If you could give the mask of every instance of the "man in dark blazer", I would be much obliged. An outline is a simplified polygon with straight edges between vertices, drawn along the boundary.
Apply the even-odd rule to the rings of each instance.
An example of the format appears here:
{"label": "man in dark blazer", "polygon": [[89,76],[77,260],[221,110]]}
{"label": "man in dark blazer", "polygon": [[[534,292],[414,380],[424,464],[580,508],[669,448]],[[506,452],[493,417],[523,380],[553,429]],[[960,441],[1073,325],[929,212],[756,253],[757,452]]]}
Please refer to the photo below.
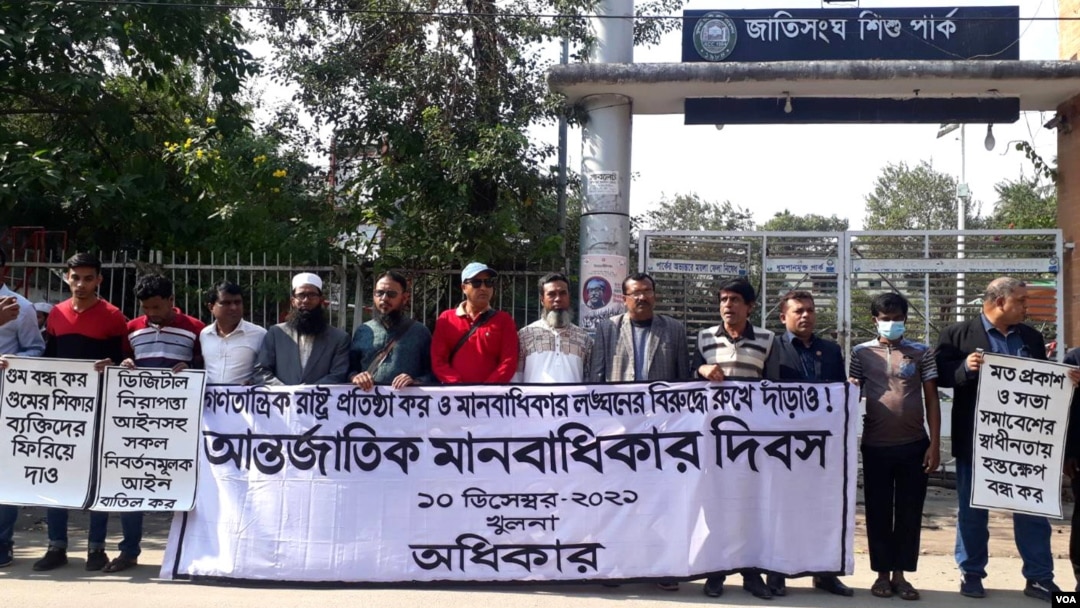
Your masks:
{"label": "man in dark blazer", "polygon": [[286,321],[268,329],[256,361],[254,383],[268,385],[341,384],[347,381],[350,339],[347,333],[330,325],[323,302],[321,278],[311,273],[301,273],[294,277],[292,283],[291,309]]}
{"label": "man in dark blazer", "polygon": [[[809,381],[844,382],[847,378],[842,350],[837,343],[825,340],[815,335],[816,323],[816,306],[811,292],[798,290],[789,292],[782,297],[779,306],[779,318],[787,330],[774,337],[773,345],[765,365],[764,378],[768,380],[798,382]],[[841,596],[851,596],[854,592],[834,575],[813,576],[813,587]],[[769,590],[776,596],[786,596],[786,577],[779,574],[768,574],[766,580]]]}
{"label": "man in dark blazer", "polygon": [[[1023,323],[1027,310],[1027,289],[1025,283],[1015,278],[1000,277],[990,283],[984,296],[982,312],[977,318],[949,326],[941,334],[936,355],[940,386],[954,389],[952,416],[952,453],[956,460],[958,503],[956,559],[962,574],[960,594],[970,597],[985,597],[983,580],[988,559],[988,511],[970,506],[972,475],[973,437],[979,373],[985,352],[1046,360],[1043,336],[1034,328]],[[1051,527],[1046,517],[1013,513],[1014,538],[1023,562],[1022,572],[1027,582],[1024,594],[1047,602],[1058,588],[1053,579],[1053,559],[1050,543]],[[1080,378],[1080,374],[1073,370],[1069,374],[1074,383]]]}

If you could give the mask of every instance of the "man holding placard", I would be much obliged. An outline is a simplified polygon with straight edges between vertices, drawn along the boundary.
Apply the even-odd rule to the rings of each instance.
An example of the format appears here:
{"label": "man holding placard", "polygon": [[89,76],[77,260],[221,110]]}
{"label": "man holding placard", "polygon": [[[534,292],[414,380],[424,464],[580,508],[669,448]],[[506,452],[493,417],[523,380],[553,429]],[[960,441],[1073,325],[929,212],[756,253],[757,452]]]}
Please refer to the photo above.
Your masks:
{"label": "man holding placard", "polygon": [[[954,389],[952,417],[952,452],[956,460],[958,503],[956,559],[962,574],[960,594],[980,598],[986,596],[982,580],[986,576],[986,565],[988,561],[988,511],[971,505],[972,491],[975,416],[980,370],[984,362],[983,352],[1042,360],[1046,360],[1044,339],[1037,329],[1023,323],[1027,312],[1027,290],[1025,282],[1009,277],[999,277],[989,284],[984,295],[982,312],[977,318],[950,326],[941,334],[937,356],[940,386]],[[1045,516],[1013,513],[1013,524],[1015,541],[1023,562],[1022,572],[1027,582],[1023,594],[1050,602],[1053,593],[1060,590],[1053,580],[1053,560],[1050,543],[1051,526]],[[1069,377],[1074,383],[1080,380],[1080,370],[1070,370]]]}

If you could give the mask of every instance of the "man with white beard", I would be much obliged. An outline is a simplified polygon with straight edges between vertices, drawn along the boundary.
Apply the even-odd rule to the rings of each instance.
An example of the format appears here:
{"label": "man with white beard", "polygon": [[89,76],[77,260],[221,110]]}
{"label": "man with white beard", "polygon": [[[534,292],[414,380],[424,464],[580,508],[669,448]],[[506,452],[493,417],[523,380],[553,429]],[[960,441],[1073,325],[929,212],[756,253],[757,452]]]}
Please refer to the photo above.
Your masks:
{"label": "man with white beard", "polygon": [[573,324],[570,306],[570,283],[564,275],[550,272],[538,281],[542,311],[541,319],[523,328],[518,332],[519,348],[518,368],[513,382],[526,383],[581,383],[587,378],[593,344],[593,340],[585,330]]}

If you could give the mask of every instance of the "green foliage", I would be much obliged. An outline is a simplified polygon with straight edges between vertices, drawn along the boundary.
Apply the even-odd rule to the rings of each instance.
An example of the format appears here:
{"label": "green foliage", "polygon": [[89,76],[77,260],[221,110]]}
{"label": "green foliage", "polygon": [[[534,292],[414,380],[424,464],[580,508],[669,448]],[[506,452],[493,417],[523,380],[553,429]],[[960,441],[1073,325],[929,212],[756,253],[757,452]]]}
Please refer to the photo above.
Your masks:
{"label": "green foliage", "polygon": [[637,226],[654,230],[694,230],[717,231],[749,231],[754,229],[754,225],[752,212],[726,201],[719,203],[704,200],[697,193],[691,193],[662,198],[653,209],[635,218]]}
{"label": "green foliage", "polygon": [[1005,229],[1057,229],[1057,197],[1055,184],[1041,184],[1039,178],[1028,178],[1021,176],[1015,180],[1005,180],[995,185],[995,189],[998,199],[987,227]]}
{"label": "green foliage", "polygon": [[759,230],[766,231],[811,232],[842,232],[848,230],[850,224],[846,218],[840,218],[834,215],[827,217],[815,214],[799,215],[793,214],[786,209],[782,212],[778,212],[771,218],[763,224],[759,226]]}
{"label": "green foliage", "polygon": [[[932,230],[957,229],[957,182],[954,177],[937,171],[925,161],[910,169],[906,163],[888,164],[877,178],[873,192],[866,196],[866,212],[863,226],[867,230]],[[976,228],[979,205],[969,198],[965,203],[968,229]]]}
{"label": "green foliage", "polygon": [[1058,170],[1056,166],[1056,160],[1054,164],[1046,162],[1035,150],[1032,144],[1026,141],[1020,141],[1015,143],[1015,151],[1023,152],[1026,158],[1031,162],[1035,172],[1036,179],[1045,179],[1053,183],[1057,183],[1058,179]]}

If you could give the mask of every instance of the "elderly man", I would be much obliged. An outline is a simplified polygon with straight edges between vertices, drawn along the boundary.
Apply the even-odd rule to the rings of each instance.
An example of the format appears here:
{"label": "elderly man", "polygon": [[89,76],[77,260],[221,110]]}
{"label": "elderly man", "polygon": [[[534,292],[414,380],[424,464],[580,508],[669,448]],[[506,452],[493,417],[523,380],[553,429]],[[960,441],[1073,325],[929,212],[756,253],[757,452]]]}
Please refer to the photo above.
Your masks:
{"label": "elderly man", "polygon": [[243,292],[239,286],[229,281],[223,281],[212,288],[207,295],[207,307],[214,321],[200,332],[199,340],[203,356],[207,382],[213,384],[250,384],[254,377],[256,360],[267,331],[263,328],[243,319],[244,311]]}
{"label": "elderly man", "polygon": [[[719,286],[717,295],[722,323],[699,332],[693,368],[699,377],[719,383],[727,379],[761,379],[772,348],[774,336],[770,331],[752,325],[748,319],[756,303],[756,293],[752,285],[744,277],[726,279]],[[770,600],[774,595],[756,569],[741,570],[744,589],[756,597]],[[720,597],[724,592],[725,575],[708,577],[703,590],[708,597]]]}
{"label": "elderly man", "polygon": [[[44,353],[45,345],[42,335],[37,329],[35,310],[29,301],[13,291],[4,284],[0,282],[0,356],[39,357]],[[10,505],[0,505],[0,567],[5,567],[11,564],[13,557],[14,528],[18,517],[19,507]],[[0,270],[6,266],[6,256],[0,247]],[[6,362],[0,368],[6,367]]]}
{"label": "elderly man", "polygon": [[599,277],[592,277],[587,281],[585,286],[586,300],[586,306],[594,310],[603,308],[607,304],[605,297],[607,291],[607,281]]}
{"label": "elderly man", "polygon": [[572,323],[569,280],[562,274],[550,273],[539,279],[540,302],[542,309],[541,319],[523,328],[518,332],[519,350],[518,372],[514,381],[528,383],[581,383],[587,379],[593,341],[586,331]]}
{"label": "elderly man", "polygon": [[[1023,322],[1027,313],[1027,290],[1025,282],[1009,277],[999,277],[989,284],[983,298],[982,312],[977,318],[949,326],[941,333],[937,354],[940,387],[955,388],[952,415],[952,453],[955,458],[959,507],[957,521],[956,561],[962,574],[960,593],[965,596],[979,598],[986,596],[982,580],[986,576],[989,534],[987,510],[971,506],[973,438],[979,374],[983,363],[983,352],[1046,360],[1044,339],[1039,331]],[[1048,602],[1059,589],[1053,579],[1053,556],[1051,550],[1051,527],[1046,517],[1013,513],[1013,526],[1015,541],[1023,562],[1022,573],[1027,581],[1023,594]],[[1069,377],[1074,383],[1080,380],[1080,370],[1069,370]]]}
{"label": "elderly man", "polygon": [[312,273],[299,273],[292,280],[291,307],[285,322],[275,325],[268,330],[261,347],[255,367],[255,383],[270,385],[338,384],[347,382],[349,338],[347,333],[330,325],[324,306],[322,278]]}
{"label": "elderly man", "polygon": [[355,330],[350,351],[350,381],[364,390],[370,390],[377,384],[399,389],[412,385],[433,382],[430,360],[431,334],[426,327],[407,316],[407,310],[411,295],[407,278],[395,271],[387,271],[377,278],[373,295],[374,305],[374,318]]}
{"label": "elderly man", "polygon": [[[846,378],[843,352],[837,343],[816,336],[816,308],[813,296],[809,291],[798,290],[789,292],[782,297],[779,303],[779,319],[786,329],[783,334],[775,336],[770,354],[766,362],[764,378],[772,381],[795,382],[813,381],[834,382],[844,382]],[[835,575],[813,576],[813,587],[841,596],[853,596],[853,590],[844,584]],[[775,596],[786,596],[786,577],[778,574],[770,574],[765,578],[770,591]]]}
{"label": "elderly man", "polygon": [[506,312],[495,310],[490,306],[498,273],[483,263],[471,262],[461,273],[462,289],[465,299],[457,308],[444,311],[437,319],[431,347],[431,359],[433,371],[438,380],[445,384],[490,383],[498,384],[510,382],[518,366],[518,343],[517,330],[512,317]]}

